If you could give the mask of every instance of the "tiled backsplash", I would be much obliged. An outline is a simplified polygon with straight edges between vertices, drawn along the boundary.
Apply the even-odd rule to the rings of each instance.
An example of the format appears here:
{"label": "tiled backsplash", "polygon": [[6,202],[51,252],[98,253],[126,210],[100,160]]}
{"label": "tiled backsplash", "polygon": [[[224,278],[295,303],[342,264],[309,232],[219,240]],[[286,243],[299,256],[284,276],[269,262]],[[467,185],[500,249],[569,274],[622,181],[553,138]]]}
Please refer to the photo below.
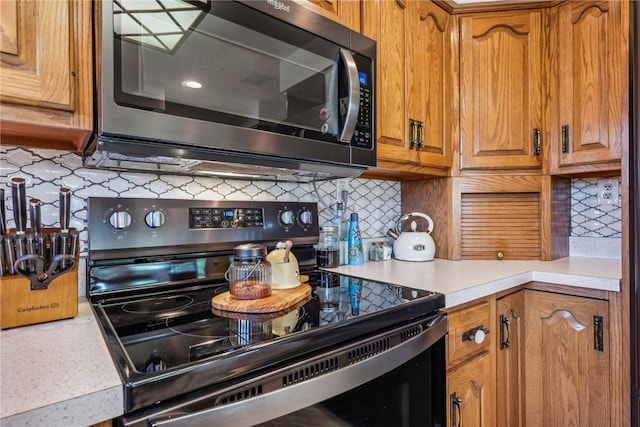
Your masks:
{"label": "tiled backsplash", "polygon": [[[27,197],[40,199],[43,203],[42,218],[45,226],[56,226],[58,219],[58,191],[61,186],[72,189],[72,213],[71,226],[82,230],[81,237],[84,253],[86,241],[86,200],[90,197],[129,197],[222,200],[268,200],[317,202],[319,197],[327,204],[334,204],[336,188],[334,181],[320,182],[315,187],[310,183],[282,183],[154,174],[91,169],[83,167],[81,157],[68,151],[22,148],[0,145],[0,186],[5,189],[6,199],[10,194],[9,180],[16,175],[26,179]],[[346,213],[359,212],[361,230],[365,238],[385,236],[386,230],[394,225],[401,212],[400,183],[395,181],[373,180],[355,178],[350,180],[351,191]],[[571,237],[621,238],[621,210],[619,204],[598,205],[597,194],[597,179],[575,179],[572,184]],[[329,220],[329,211],[320,203],[321,224]],[[10,199],[7,205],[8,228],[14,226]]]}
{"label": "tiled backsplash", "polygon": [[[4,188],[7,201],[7,224],[9,228],[14,226],[12,208],[10,181],[12,177],[23,177],[26,181],[27,198],[39,198],[42,202],[42,219],[45,226],[58,226],[58,192],[61,187],[68,187],[72,192],[72,211],[71,226],[81,230],[81,251],[86,254],[86,238],[87,198],[95,197],[170,198],[174,199],[288,201],[318,202],[320,197],[328,206],[335,202],[336,185],[334,181],[320,182],[315,186],[310,183],[282,183],[238,180],[102,170],[83,168],[81,156],[66,151],[22,148],[7,146],[0,146],[0,188]],[[364,238],[384,236],[387,229],[393,226],[401,213],[400,183],[394,181],[372,180],[355,178],[349,181],[351,190],[345,216],[352,212],[359,213],[361,230]],[[320,202],[320,224],[327,222],[331,214]]]}
{"label": "tiled backsplash", "polygon": [[[594,237],[617,238],[621,238],[621,195],[619,189],[618,192],[618,203],[606,204],[608,203],[599,204],[597,195],[598,185],[598,179],[577,179],[572,181],[571,196],[572,201],[571,206],[571,235],[577,237]],[[618,190],[620,187],[619,177],[614,177],[618,182]]]}

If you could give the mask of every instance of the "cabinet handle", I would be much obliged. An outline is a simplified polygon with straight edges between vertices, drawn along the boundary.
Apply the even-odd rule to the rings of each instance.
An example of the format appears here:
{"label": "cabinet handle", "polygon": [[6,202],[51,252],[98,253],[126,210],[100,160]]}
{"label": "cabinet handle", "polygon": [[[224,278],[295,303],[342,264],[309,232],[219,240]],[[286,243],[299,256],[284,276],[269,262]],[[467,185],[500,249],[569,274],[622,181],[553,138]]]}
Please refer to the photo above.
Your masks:
{"label": "cabinet handle", "polygon": [[535,157],[540,155],[540,131],[538,128],[534,128],[533,131],[533,149]]}
{"label": "cabinet handle", "polygon": [[423,148],[424,146],[424,126],[423,122],[419,121],[417,121],[417,149],[419,150]]}
{"label": "cabinet handle", "polygon": [[[501,314],[500,317],[500,350],[510,348],[510,319]],[[505,328],[506,330],[506,340],[505,337]]]}
{"label": "cabinet handle", "polygon": [[417,127],[417,122],[413,119],[409,119],[409,149],[413,149],[416,147]]}
{"label": "cabinet handle", "polygon": [[568,153],[569,139],[569,125],[563,125],[561,131],[561,137],[562,153]]}
{"label": "cabinet handle", "polygon": [[462,403],[461,399],[457,397],[455,392],[450,395],[450,411],[451,427],[462,427]]}
{"label": "cabinet handle", "polygon": [[594,348],[596,351],[603,352],[604,350],[604,345],[603,340],[604,342],[603,321],[603,317],[595,315],[594,318]]}

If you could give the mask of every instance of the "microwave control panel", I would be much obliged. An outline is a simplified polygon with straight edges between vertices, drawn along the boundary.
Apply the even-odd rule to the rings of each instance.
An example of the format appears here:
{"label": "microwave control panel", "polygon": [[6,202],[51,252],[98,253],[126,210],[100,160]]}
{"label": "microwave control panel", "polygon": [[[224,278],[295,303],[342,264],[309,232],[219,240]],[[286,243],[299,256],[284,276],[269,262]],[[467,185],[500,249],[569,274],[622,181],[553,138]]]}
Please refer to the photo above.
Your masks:
{"label": "microwave control panel", "polygon": [[365,148],[372,148],[372,141],[373,131],[372,133],[371,106],[371,89],[361,84],[360,91],[359,113],[356,127],[352,141],[352,145]]}

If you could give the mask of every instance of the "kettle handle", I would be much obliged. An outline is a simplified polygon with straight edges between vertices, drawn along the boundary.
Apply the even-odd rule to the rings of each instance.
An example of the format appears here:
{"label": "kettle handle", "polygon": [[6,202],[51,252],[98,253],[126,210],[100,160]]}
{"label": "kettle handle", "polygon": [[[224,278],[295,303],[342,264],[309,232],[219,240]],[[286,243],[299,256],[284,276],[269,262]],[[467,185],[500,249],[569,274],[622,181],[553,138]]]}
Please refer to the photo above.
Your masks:
{"label": "kettle handle", "polygon": [[399,218],[396,224],[396,229],[397,233],[401,233],[400,227],[402,222],[413,216],[416,216],[424,218],[428,223],[428,228],[427,233],[431,233],[433,229],[433,222],[431,218],[427,215],[423,213],[419,212],[410,212],[405,214],[400,218]]}

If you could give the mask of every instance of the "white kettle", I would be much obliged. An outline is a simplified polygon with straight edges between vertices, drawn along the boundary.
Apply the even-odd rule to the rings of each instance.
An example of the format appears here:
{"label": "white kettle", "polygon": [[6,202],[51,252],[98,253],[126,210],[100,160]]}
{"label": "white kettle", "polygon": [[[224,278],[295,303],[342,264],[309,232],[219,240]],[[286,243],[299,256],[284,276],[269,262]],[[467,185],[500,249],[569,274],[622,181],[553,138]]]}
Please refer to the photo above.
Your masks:
{"label": "white kettle", "polygon": [[[418,212],[411,212],[403,215],[396,223],[396,231],[398,235],[393,245],[394,258],[406,261],[433,261],[435,253],[435,244],[433,239],[430,234],[433,229],[433,221],[428,215]],[[402,232],[401,229],[402,222],[414,216],[426,219],[428,223],[428,230],[425,232],[417,232],[417,222],[413,221],[410,223],[411,231]]]}

